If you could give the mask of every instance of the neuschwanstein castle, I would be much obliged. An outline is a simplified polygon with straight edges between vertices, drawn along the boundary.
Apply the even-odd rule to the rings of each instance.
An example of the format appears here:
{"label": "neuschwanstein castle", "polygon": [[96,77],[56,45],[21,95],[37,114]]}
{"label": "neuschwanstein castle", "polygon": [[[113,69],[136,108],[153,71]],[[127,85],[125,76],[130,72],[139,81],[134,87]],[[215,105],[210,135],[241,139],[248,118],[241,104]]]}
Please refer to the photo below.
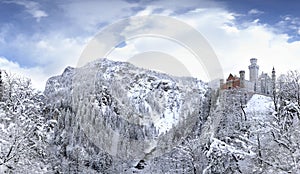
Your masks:
{"label": "neuschwanstein castle", "polygon": [[242,69],[239,73],[239,77],[235,76],[234,77],[231,73],[229,76],[226,80],[226,82],[224,82],[224,78],[220,80],[220,88],[223,89],[242,88],[248,90],[252,92],[265,94],[269,95],[273,93],[273,90],[275,86],[276,76],[274,67],[273,66],[271,78],[267,73],[263,73],[259,76],[258,77],[259,67],[256,58],[251,58],[250,61],[251,64],[248,66],[249,70],[249,81],[245,79],[245,71],[243,70]]}

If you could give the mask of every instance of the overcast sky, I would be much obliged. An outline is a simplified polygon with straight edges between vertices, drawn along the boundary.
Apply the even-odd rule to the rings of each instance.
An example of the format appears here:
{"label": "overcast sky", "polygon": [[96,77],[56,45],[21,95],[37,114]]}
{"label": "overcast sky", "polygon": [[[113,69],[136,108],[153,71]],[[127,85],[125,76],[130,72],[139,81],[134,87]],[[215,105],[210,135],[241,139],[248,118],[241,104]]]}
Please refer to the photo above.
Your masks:
{"label": "overcast sky", "polygon": [[[126,1],[120,0],[105,1],[79,0],[67,0],[63,1],[57,0],[48,1],[10,0],[0,0],[0,68],[19,73],[31,78],[35,87],[43,90],[46,80],[51,76],[62,73],[66,66],[76,66],[81,53],[90,40],[103,28],[122,19],[134,16],[154,14],[173,17],[184,22],[198,30],[206,39],[215,52],[223,69],[224,77],[231,73],[238,74],[239,70],[244,69],[248,73],[249,58],[256,57],[261,71],[270,72],[274,65],[278,73],[300,68],[300,14],[299,10],[300,2],[291,1],[229,0],[224,1],[218,0],[201,1],[189,0],[180,1],[170,0],[139,1],[131,0]],[[111,56],[125,57],[149,51],[167,51],[158,49],[167,45],[164,41],[150,40],[141,38],[126,43]],[[187,59],[188,54],[175,53],[182,58]],[[151,43],[155,48],[151,48]]]}

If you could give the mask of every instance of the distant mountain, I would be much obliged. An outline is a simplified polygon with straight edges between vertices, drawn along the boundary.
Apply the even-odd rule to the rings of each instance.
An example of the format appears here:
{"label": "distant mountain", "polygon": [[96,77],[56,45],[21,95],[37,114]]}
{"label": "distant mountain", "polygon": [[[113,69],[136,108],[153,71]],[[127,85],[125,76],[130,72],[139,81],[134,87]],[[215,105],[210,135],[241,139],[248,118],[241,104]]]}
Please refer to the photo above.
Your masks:
{"label": "distant mountain", "polygon": [[[107,169],[103,167],[102,172],[122,173],[126,169],[137,167],[138,168],[143,168],[139,162],[148,163],[152,160],[159,160],[166,161],[159,158],[166,155],[170,156],[175,147],[183,143],[187,136],[193,137],[200,134],[201,126],[206,119],[209,113],[210,90],[205,83],[193,78],[182,78],[170,76],[165,74],[139,68],[124,62],[114,62],[107,59],[101,59],[88,64],[81,68],[75,68],[67,67],[62,75],[53,77],[48,80],[44,92],[51,111],[58,110],[58,128],[55,134],[56,139],[64,139],[63,142],[56,143],[56,147],[63,150],[64,157],[68,160],[72,160],[71,154],[74,148],[79,146],[83,154],[80,159],[82,164],[96,154],[89,154],[88,150],[90,146],[84,146],[81,141],[84,141],[97,150],[99,154],[105,153],[111,159],[111,164],[107,165]],[[185,162],[178,162],[178,168],[169,166],[170,170],[183,170],[180,164]],[[152,168],[163,170],[166,166],[157,166],[153,164]]]}

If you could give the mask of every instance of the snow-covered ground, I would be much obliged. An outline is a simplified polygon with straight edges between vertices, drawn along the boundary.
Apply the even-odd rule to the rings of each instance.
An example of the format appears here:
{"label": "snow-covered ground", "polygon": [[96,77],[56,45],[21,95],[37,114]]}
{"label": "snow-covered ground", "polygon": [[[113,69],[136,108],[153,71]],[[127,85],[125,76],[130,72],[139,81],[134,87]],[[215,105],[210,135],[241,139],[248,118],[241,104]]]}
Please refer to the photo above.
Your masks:
{"label": "snow-covered ground", "polygon": [[254,94],[250,100],[248,102],[245,111],[247,115],[250,119],[259,120],[263,120],[267,119],[266,116],[266,115],[270,115],[268,113],[272,112],[274,109],[273,101],[272,101],[271,97],[263,95],[258,94]]}

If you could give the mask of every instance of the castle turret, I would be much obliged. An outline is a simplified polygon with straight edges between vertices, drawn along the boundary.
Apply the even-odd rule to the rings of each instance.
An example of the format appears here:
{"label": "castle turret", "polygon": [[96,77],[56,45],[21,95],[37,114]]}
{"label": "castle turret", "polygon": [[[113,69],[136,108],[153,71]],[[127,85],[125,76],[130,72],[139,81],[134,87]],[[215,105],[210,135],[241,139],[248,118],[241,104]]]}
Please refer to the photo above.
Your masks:
{"label": "castle turret", "polygon": [[275,83],[276,79],[276,75],[275,68],[273,66],[272,73],[272,81],[274,81]]}
{"label": "castle turret", "polygon": [[275,92],[276,88],[276,74],[275,69],[273,66],[272,73],[272,93]]}
{"label": "castle turret", "polygon": [[257,59],[255,58],[251,58],[250,61],[251,65],[248,66],[249,70],[249,80],[252,82],[257,83],[258,78],[258,74],[259,66],[257,64]]}
{"label": "castle turret", "polygon": [[240,88],[245,88],[245,72],[246,71],[242,70],[239,72],[240,76]]}

